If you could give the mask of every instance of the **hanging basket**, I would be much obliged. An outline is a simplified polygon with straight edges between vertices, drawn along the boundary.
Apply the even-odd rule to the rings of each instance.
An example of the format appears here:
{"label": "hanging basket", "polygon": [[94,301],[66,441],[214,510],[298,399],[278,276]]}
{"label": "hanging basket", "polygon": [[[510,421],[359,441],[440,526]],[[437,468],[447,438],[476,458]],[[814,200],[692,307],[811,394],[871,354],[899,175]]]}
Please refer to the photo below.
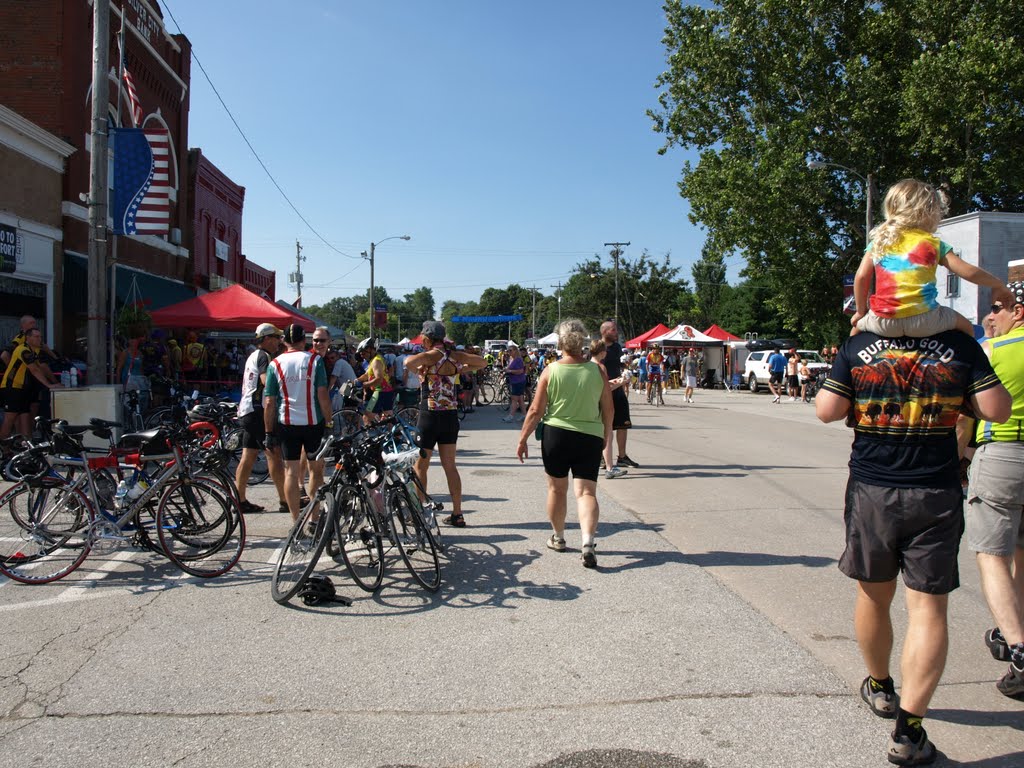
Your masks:
{"label": "hanging basket", "polygon": [[150,314],[146,309],[135,277],[133,276],[127,302],[118,314],[115,326],[116,333],[126,338],[148,337],[152,326],[152,319]]}

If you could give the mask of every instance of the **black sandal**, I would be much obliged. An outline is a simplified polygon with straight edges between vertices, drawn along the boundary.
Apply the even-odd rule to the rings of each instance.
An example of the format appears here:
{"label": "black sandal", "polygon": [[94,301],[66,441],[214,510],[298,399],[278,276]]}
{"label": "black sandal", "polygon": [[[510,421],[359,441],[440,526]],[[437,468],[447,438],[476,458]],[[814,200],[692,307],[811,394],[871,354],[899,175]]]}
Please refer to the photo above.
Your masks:
{"label": "black sandal", "polygon": [[443,522],[454,527],[462,528],[467,526],[463,514],[453,514],[448,516],[443,519]]}

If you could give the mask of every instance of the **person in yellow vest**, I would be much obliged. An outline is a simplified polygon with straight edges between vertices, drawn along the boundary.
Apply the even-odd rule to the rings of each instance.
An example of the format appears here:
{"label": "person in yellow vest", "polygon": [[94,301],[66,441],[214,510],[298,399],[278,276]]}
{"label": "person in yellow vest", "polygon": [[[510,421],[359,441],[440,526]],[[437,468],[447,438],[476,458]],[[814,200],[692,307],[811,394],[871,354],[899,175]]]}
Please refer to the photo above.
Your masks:
{"label": "person in yellow vest", "polygon": [[1024,280],[1008,284],[1013,299],[994,300],[985,319],[995,335],[981,343],[994,370],[1012,397],[1011,417],[1005,422],[979,421],[975,431],[977,446],[970,467],[965,509],[966,539],[969,548],[975,552],[984,595],[997,626],[985,633],[984,640],[994,658],[1009,663],[1009,668],[996,684],[998,690],[1008,697],[1024,701],[1024,541],[1024,354]]}
{"label": "person in yellow vest", "polygon": [[25,332],[25,341],[15,349],[0,384],[3,394],[5,406],[4,420],[0,430],[0,438],[6,438],[14,431],[27,436],[31,434],[31,406],[39,387],[53,389],[59,386],[48,381],[39,361],[42,350],[42,334],[36,327]]}
{"label": "person in yellow vest", "polygon": [[197,335],[193,332],[189,332],[187,336],[187,342],[182,352],[182,362],[181,369],[184,380],[192,383],[199,387],[199,383],[206,379],[206,375],[208,363],[208,357],[206,347],[198,339]]}

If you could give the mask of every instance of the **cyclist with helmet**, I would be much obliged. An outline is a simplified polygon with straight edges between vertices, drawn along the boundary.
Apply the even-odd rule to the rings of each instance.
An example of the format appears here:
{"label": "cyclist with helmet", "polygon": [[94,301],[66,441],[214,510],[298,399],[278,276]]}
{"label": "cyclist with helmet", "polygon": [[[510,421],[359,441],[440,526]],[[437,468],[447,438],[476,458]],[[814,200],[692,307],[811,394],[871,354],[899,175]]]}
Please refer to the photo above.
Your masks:
{"label": "cyclist with helmet", "polygon": [[456,382],[460,371],[475,371],[487,365],[480,356],[453,349],[445,341],[445,326],[438,321],[426,321],[422,328],[424,352],[406,358],[405,365],[408,370],[418,371],[423,380],[418,425],[420,436],[421,458],[417,460],[416,471],[422,485],[426,490],[428,468],[433,451],[436,445],[445,474],[452,503],[452,513],[443,522],[456,527],[465,527],[465,522],[462,510],[462,485],[455,461],[459,428]]}
{"label": "cyclist with helmet", "polygon": [[388,371],[388,367],[383,357],[377,349],[376,340],[371,337],[363,340],[357,347],[357,351],[367,363],[367,370],[357,378],[370,393],[364,411],[364,421],[368,425],[374,422],[377,418],[389,416],[392,410],[395,396],[394,383]]}
{"label": "cyclist with helmet", "polygon": [[647,384],[646,393],[648,402],[651,402],[652,392],[655,383],[661,384],[664,365],[664,357],[658,345],[652,344],[651,349],[646,357],[647,363]]}

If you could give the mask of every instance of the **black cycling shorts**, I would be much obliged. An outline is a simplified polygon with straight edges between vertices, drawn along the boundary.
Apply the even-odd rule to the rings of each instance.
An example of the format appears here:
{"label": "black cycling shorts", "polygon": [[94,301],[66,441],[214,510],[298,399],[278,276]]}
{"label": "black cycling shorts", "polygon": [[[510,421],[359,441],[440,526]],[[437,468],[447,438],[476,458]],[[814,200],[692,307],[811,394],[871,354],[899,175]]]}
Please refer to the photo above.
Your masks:
{"label": "black cycling shorts", "polygon": [[4,389],[4,410],[8,413],[22,414],[23,413],[29,413],[32,403],[37,401],[32,392],[25,388],[8,387]]}
{"label": "black cycling shorts", "polygon": [[263,450],[265,447],[265,440],[266,434],[264,418],[264,408],[256,408],[253,412],[247,414],[240,419],[240,425],[243,431],[241,446],[244,449],[252,449]]}
{"label": "black cycling shorts", "polygon": [[560,428],[545,423],[542,440],[542,456],[545,472],[554,478],[566,478],[571,470],[574,479],[597,481],[600,461],[604,446],[604,439],[589,434]]}
{"label": "black cycling shorts", "polygon": [[418,417],[417,426],[420,433],[420,447],[427,450],[433,450],[436,445],[455,444],[458,438],[460,425],[457,410],[432,411],[428,410],[421,410]]}
{"label": "black cycling shorts", "polygon": [[287,461],[299,461],[304,447],[308,458],[312,460],[319,448],[324,434],[325,424],[321,422],[315,425],[287,425],[279,424],[275,430],[275,434],[280,441],[283,459]]}
{"label": "black cycling shorts", "polygon": [[629,403],[626,395],[622,388],[612,391],[612,397],[614,410],[613,417],[613,430],[626,429],[631,427]]}

